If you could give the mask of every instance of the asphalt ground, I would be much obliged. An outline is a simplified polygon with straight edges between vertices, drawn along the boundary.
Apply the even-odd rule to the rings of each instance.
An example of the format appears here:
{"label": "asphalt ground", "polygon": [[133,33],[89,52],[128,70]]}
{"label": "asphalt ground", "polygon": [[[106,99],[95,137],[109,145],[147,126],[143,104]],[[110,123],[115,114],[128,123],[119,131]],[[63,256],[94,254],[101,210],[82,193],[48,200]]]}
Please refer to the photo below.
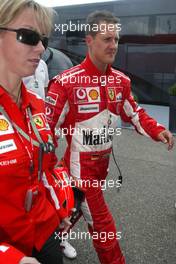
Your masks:
{"label": "asphalt ground", "polygon": [[[175,207],[176,197],[176,146],[172,151],[168,151],[165,145],[161,143],[157,143],[148,138],[138,135],[134,130],[122,129],[122,135],[114,137],[113,147],[116,159],[122,171],[123,177],[123,184],[119,193],[116,187],[107,187],[104,193],[105,196],[115,220],[118,232],[121,232],[120,244],[126,259],[126,264],[176,264],[176,211]],[[91,239],[87,236],[82,236],[83,232],[87,232],[87,227],[84,221],[80,220],[74,228],[72,236],[69,241],[76,248],[78,255],[76,259],[71,261],[67,259],[63,259],[65,264],[98,264],[99,262],[92,245]],[[113,179],[115,183],[118,176],[118,171],[112,158],[111,158],[109,174],[107,180]],[[63,154],[64,141],[60,141],[59,156]]]}

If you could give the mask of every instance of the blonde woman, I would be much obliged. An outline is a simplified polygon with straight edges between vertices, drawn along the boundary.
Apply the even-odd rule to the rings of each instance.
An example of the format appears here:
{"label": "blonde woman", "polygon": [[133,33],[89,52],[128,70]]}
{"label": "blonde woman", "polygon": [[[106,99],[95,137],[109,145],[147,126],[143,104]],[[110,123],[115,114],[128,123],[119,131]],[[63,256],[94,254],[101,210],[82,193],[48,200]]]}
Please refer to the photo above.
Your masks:
{"label": "blonde woman", "polygon": [[27,90],[21,80],[25,76],[33,75],[40,60],[41,56],[47,45],[52,23],[52,11],[45,8],[33,1],[29,0],[0,0],[0,210],[1,214],[0,221],[0,263],[27,264],[36,264],[40,263],[45,264],[62,264],[63,262],[59,244],[59,239],[55,239],[55,231],[60,222],[59,214],[57,214],[57,208],[59,211],[59,200],[54,188],[54,181],[49,171],[51,167],[51,158],[53,149],[51,133],[45,119],[43,100],[39,98],[33,93]]}

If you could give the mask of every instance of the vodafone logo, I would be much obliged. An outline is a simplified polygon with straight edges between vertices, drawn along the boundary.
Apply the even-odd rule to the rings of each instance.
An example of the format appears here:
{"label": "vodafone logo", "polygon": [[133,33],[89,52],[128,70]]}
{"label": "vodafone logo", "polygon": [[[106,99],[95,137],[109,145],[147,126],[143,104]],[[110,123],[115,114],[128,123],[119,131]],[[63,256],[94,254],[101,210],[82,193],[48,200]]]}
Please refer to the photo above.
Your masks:
{"label": "vodafone logo", "polygon": [[76,92],[76,94],[77,98],[82,100],[86,98],[86,94],[87,95],[85,90],[83,88],[79,88]]}
{"label": "vodafone logo", "polygon": [[80,88],[75,87],[74,90],[74,99],[76,104],[90,103],[99,102],[100,102],[100,92],[99,87],[78,87]]}

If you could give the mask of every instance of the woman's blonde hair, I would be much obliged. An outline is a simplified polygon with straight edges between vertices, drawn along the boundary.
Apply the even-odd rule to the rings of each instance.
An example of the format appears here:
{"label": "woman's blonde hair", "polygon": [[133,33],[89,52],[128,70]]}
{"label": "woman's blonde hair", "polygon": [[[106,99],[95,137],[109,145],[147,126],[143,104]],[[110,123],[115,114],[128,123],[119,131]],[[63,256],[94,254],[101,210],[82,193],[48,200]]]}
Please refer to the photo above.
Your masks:
{"label": "woman's blonde hair", "polygon": [[8,25],[17,16],[26,8],[30,8],[35,11],[36,15],[37,22],[41,30],[41,33],[47,35],[48,37],[52,29],[52,26],[54,11],[52,8],[48,8],[41,5],[32,0],[0,0],[0,27],[4,27]]}

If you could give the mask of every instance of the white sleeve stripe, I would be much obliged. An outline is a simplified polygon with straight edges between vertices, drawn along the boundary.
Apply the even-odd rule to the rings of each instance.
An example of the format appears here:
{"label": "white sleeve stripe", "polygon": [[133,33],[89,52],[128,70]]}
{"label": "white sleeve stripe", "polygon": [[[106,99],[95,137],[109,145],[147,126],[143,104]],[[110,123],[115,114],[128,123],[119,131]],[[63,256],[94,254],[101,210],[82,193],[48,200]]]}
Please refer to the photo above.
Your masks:
{"label": "white sleeve stripe", "polygon": [[77,75],[75,74],[80,74],[80,73],[85,71],[85,69],[82,69],[73,73],[71,73],[62,77],[60,80],[61,81],[62,81],[67,78],[67,79],[71,77],[72,76]]}
{"label": "white sleeve stripe", "polygon": [[[66,79],[70,80],[69,79],[70,77],[76,75],[77,74],[81,74],[79,73],[85,72],[85,69],[81,69],[79,68],[78,67],[78,71],[73,72],[73,70],[62,74],[61,75],[57,75],[54,77],[55,83],[57,82],[61,82],[65,80]],[[73,69],[76,70],[77,70],[77,69]]]}
{"label": "white sleeve stripe", "polygon": [[52,200],[53,199],[55,206],[57,210],[60,209],[59,202],[59,201],[55,192],[52,186],[50,185],[49,184],[45,173],[43,173],[43,175],[42,180],[45,187],[46,188],[49,190]]}
{"label": "white sleeve stripe", "polygon": [[69,111],[69,104],[67,100],[64,106],[60,116],[56,125],[56,130],[59,126],[60,128],[61,123],[62,125],[65,119],[65,117]]}
{"label": "white sleeve stripe", "polygon": [[[132,106],[128,100],[125,100],[125,102],[123,108],[125,112],[128,117],[131,117],[131,120],[133,124],[134,124],[138,131],[139,132],[144,135],[148,137],[149,137],[149,136],[142,127],[140,123],[139,116],[139,114],[138,113],[133,111],[133,107]],[[139,107],[138,110],[140,109]]]}
{"label": "white sleeve stripe", "polygon": [[116,74],[120,77],[124,77],[126,79],[130,81],[130,78],[121,72],[117,71],[113,69],[112,72]]}

